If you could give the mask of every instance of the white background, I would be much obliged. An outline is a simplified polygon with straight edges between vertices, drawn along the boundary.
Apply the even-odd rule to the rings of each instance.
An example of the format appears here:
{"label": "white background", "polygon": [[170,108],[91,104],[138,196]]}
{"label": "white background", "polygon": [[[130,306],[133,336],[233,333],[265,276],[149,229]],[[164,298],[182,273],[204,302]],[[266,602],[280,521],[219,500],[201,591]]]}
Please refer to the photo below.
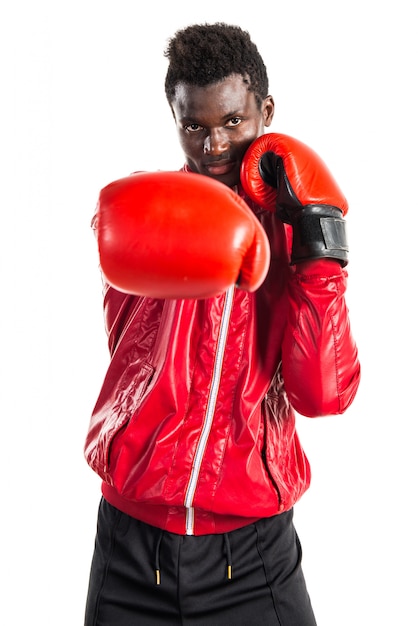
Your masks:
{"label": "white background", "polygon": [[89,225],[100,187],[137,169],[178,169],[183,162],[163,87],[166,65],[162,50],[176,29],[195,22],[227,21],[248,28],[267,65],[277,109],[272,131],[291,134],[311,145],[326,160],[348,198],[351,253],[348,304],[364,372],[357,398],[345,415],[314,420],[298,417],[298,429],[312,465],[313,484],[296,508],[295,519],[304,549],[304,567],[319,626],[417,625],[416,453],[417,343],[416,270],[417,208],[416,187],[417,103],[416,88],[418,50],[413,1],[265,0],[259,3],[143,2],[139,0],[14,1],[3,4],[0,15],[1,287],[1,536],[0,557],[2,574],[0,622],[5,625],[81,626],[99,499],[99,481],[83,460],[83,447],[89,419],[108,361],[101,309],[101,287],[95,244]]}

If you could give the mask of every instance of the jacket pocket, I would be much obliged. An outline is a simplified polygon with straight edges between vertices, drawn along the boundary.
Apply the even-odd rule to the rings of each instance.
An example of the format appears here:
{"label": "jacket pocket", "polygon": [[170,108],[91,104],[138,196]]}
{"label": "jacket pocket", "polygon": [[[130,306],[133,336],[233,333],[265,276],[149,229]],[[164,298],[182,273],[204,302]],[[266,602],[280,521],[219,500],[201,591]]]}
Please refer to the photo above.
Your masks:
{"label": "jacket pocket", "polygon": [[[110,472],[109,464],[111,447],[116,435],[126,427],[137,410],[149,386],[155,370],[148,362],[142,362],[138,371],[138,364],[128,366],[124,371],[121,377],[108,393],[106,399],[100,398],[93,413],[85,447],[85,453],[86,459],[91,468],[104,480],[109,484],[113,483]],[[102,397],[106,392],[106,383],[101,393]]]}
{"label": "jacket pocket", "polygon": [[278,419],[276,415],[268,415],[266,419],[265,462],[270,476],[279,496],[279,511],[288,510],[298,500],[308,487],[310,482],[310,466],[295,430],[295,416],[292,408]]}
{"label": "jacket pocket", "polygon": [[310,467],[297,435],[294,410],[289,403],[284,387],[280,372],[278,372],[265,398],[262,406],[265,426],[265,434],[264,461],[271,480],[274,485],[279,497],[279,511],[288,510],[300,497],[309,486],[310,478]]}

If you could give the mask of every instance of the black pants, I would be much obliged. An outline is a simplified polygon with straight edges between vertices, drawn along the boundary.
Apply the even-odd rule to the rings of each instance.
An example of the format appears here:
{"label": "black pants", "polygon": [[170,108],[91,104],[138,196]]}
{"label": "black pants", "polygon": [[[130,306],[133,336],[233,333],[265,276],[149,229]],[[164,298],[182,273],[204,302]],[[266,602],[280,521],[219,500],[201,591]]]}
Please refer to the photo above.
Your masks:
{"label": "black pants", "polygon": [[[98,526],[87,600],[85,626],[274,626],[316,626],[301,567],[301,548],[293,523],[293,511],[255,523],[224,535],[184,536],[165,532],[127,516],[102,499],[99,510]],[[231,565],[232,577],[228,579],[228,565]],[[156,570],[160,571],[159,585]]]}

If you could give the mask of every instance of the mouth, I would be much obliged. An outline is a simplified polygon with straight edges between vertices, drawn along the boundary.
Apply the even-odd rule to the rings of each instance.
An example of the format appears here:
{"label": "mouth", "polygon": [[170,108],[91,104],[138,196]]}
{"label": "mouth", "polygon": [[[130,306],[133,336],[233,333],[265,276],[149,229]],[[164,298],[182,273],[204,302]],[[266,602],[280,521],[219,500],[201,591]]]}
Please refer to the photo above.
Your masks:
{"label": "mouth", "polygon": [[208,163],[206,163],[204,167],[210,176],[221,176],[226,175],[230,173],[234,170],[235,166],[235,161],[227,161],[219,161]]}

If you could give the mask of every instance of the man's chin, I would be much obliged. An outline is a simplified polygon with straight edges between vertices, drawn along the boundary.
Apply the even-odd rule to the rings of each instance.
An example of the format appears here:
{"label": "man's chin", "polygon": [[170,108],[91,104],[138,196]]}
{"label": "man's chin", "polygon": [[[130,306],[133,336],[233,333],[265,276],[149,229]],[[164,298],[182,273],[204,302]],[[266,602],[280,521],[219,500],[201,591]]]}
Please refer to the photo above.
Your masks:
{"label": "man's chin", "polygon": [[234,187],[238,184],[240,180],[239,173],[238,174],[235,167],[234,169],[226,173],[220,174],[216,174],[206,172],[206,175],[230,187]]}

